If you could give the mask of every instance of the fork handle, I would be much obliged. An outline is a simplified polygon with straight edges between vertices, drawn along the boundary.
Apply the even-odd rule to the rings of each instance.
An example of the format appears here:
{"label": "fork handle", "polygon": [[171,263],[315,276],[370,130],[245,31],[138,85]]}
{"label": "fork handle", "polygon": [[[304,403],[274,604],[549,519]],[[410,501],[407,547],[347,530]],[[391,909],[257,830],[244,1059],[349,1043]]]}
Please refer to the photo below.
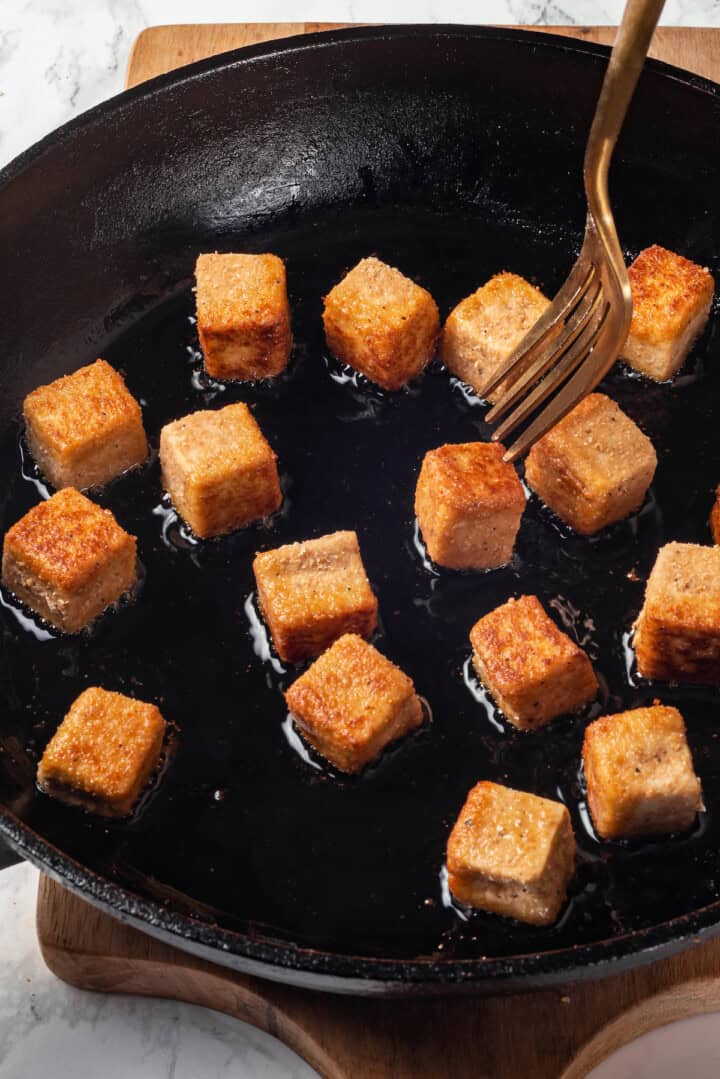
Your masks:
{"label": "fork handle", "polygon": [[647,54],[652,37],[664,5],[664,0],[628,0],[606,72],[586,148],[584,172],[586,194],[591,209],[597,217],[602,218],[609,214],[612,221],[607,188],[607,176],[612,153]]}

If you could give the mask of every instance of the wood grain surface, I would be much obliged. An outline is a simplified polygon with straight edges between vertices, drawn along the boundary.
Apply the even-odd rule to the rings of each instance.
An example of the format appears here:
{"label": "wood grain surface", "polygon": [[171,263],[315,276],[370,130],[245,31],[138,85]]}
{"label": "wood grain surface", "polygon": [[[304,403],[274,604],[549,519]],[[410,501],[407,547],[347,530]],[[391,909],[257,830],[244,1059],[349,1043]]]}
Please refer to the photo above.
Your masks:
{"label": "wood grain surface", "polygon": [[[720,939],[633,972],[568,988],[500,998],[453,998],[417,1001],[360,999],[309,992],[239,975],[195,958],[113,920],[41,876],[37,912],[38,939],[47,964],[61,979],[82,988],[171,998],[200,1004],[238,1017],[282,1039],[322,1075],[334,1079],[540,1079],[579,1079],[620,1045],[646,1031],[679,1018],[720,1009]],[[144,31],[134,45],[126,82],[130,86],[181,65],[243,45],[330,28],[330,24],[284,24],[158,26]],[[663,29],[658,32],[651,54],[704,75],[720,77],[720,29]],[[613,28],[556,28],[552,31],[606,43],[613,41]]]}

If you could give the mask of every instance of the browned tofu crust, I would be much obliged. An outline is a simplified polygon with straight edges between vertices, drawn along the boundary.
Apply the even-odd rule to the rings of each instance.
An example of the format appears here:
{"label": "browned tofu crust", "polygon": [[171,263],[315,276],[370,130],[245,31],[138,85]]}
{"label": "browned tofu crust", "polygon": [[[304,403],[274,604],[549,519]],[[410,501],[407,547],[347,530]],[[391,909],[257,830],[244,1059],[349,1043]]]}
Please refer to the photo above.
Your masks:
{"label": "browned tofu crust", "polygon": [[714,543],[720,545],[720,487],[718,487],[714,504],[711,511],[710,520],[710,525]]}
{"label": "browned tofu crust", "polygon": [[388,390],[397,390],[422,372],[434,355],[440,328],[438,308],[430,293],[397,270],[373,257],[362,259],[326,296],[323,317],[326,339],[331,352],[341,361],[359,371],[372,381]]}
{"label": "browned tofu crust", "polygon": [[422,706],[411,679],[372,646],[356,634],[347,634],[338,639],[284,694],[288,708],[307,741],[324,757],[342,771],[352,773],[360,770],[379,755],[386,746],[420,725],[423,720]]}
{"label": "browned tofu crust", "polygon": [[716,685],[720,683],[720,547],[678,543],[671,543],[661,548],[647,584],[644,604],[636,623],[634,645],[639,673],[645,678]]}
{"label": "browned tofu crust", "polygon": [[218,410],[200,410],[167,425],[161,430],[160,455],[164,487],[168,491],[177,510],[196,535],[203,538],[224,534],[275,512],[281,504],[282,497],[275,455],[245,403],[237,403]]}
{"label": "browned tofu crust", "polygon": [[512,465],[503,461],[504,447],[497,443],[448,444],[428,452],[423,459],[415,494],[415,511],[422,536],[430,556],[437,564],[456,569],[488,569],[504,564],[512,557],[514,543],[526,502],[522,485]]}
{"label": "browned tofu crust", "polygon": [[632,514],[641,506],[655,473],[657,457],[651,442],[633,421],[607,396],[595,392],[584,399],[531,449],[526,462],[526,479],[529,485],[549,508],[580,534],[592,534]]}
{"label": "browned tofu crust", "polygon": [[523,729],[537,729],[560,715],[576,711],[597,696],[598,684],[591,662],[585,652],[555,625],[534,595],[511,599],[476,622],[470,633],[474,665],[479,678],[488,689],[499,707],[512,724]]}
{"label": "browned tofu crust", "polygon": [[[503,272],[494,276],[484,285],[459,303],[448,316],[442,334],[440,345],[440,357],[449,370],[479,393],[490,378],[500,369],[547,308],[549,301],[540,291],[523,278],[513,273]],[[505,379],[489,397],[491,401],[497,401],[508,385]]]}
{"label": "browned tofu crust", "polygon": [[633,313],[630,330],[622,355],[635,369],[657,380],[667,380],[677,372],[707,321],[714,291],[714,281],[708,269],[657,245],[653,245],[640,253],[628,270],[632,293]]}
{"label": "browned tofu crust", "polygon": [[352,633],[368,638],[377,626],[378,605],[365,573],[356,532],[341,531],[312,540],[292,544],[257,554],[253,564],[259,603],[278,653],[285,662],[298,662],[318,655],[344,634]]}
{"label": "browned tofu crust", "polygon": [[58,489],[71,486],[81,489],[103,484],[147,460],[148,449],[140,407],[127,389],[123,377],[102,359],[31,392],[25,399],[23,407],[27,441],[32,454],[45,477]]}
{"label": "browned tofu crust", "polygon": [[504,447],[498,443],[473,442],[461,444],[446,444],[427,453],[424,458],[421,473],[425,473],[428,481],[435,485],[435,493],[459,511],[492,513],[504,510],[523,511],[525,504],[525,497],[521,483],[512,465],[503,461]]}
{"label": "browned tofu crust", "polygon": [[575,843],[568,809],[560,803],[483,780],[471,790],[449,837],[447,848],[448,883],[451,891],[462,903],[537,925],[548,925],[555,921],[565,900],[568,883],[574,873]]}
{"label": "browned tofu crust", "polygon": [[196,293],[198,334],[208,374],[220,380],[273,378],[287,368],[292,346],[292,338],[285,266],[278,256],[271,254],[215,254],[200,254],[196,264]]}
{"label": "browned tofu crust", "polygon": [[42,617],[61,630],[71,633],[78,632],[133,587],[136,579],[136,539],[121,528],[110,511],[99,507],[73,488],[67,488],[35,506],[6,533],[3,544],[2,583]]}
{"label": "browned tofu crust", "polygon": [[39,764],[37,776],[39,786],[52,797],[78,805],[104,816],[125,816],[131,811],[160,759],[166,727],[165,721],[156,706],[96,687],[90,687],[77,698],[49,743]]}
{"label": "browned tofu crust", "polygon": [[713,278],[708,269],[658,245],[652,245],[640,253],[628,270],[632,291],[633,313],[630,333],[634,336],[656,344],[678,337],[686,325],[695,315],[704,310],[712,299],[714,288]]}
{"label": "browned tofu crust", "polygon": [[701,784],[695,772],[687,740],[684,719],[677,709],[656,704],[654,706],[602,717],[590,724],[586,730],[583,747],[583,760],[590,812],[597,833],[604,838],[612,839],[683,831],[691,826],[698,811],[703,809]]}

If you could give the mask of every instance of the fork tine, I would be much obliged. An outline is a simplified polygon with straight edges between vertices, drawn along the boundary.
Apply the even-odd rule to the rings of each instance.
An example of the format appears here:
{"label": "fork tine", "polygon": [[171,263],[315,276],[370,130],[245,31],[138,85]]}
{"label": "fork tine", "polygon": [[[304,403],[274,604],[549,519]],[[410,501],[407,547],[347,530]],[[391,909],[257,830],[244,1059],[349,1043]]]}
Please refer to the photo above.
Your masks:
{"label": "fork tine", "polygon": [[536,386],[493,433],[492,439],[499,441],[528,419],[532,414],[580,365],[597,342],[608,315],[609,306],[606,302],[602,309],[598,308],[592,322],[587,323],[583,331],[548,374]]}
{"label": "fork tine", "polygon": [[[631,324],[632,304],[630,284],[609,200],[607,179],[610,160],[665,0],[628,0],[606,71],[587,142],[583,170],[587,209],[586,227],[582,250],[563,288],[542,317],[502,367],[479,391],[485,398],[506,379],[510,385],[490,417],[495,417],[521,398],[521,392],[512,393],[512,383],[522,378],[521,391],[529,391],[525,400],[520,400],[492,436],[502,440],[520,424],[528,424],[504,456],[505,461],[515,461],[596,386],[618,357]],[[547,350],[547,340],[553,328],[561,322],[585,322],[577,336],[572,329],[563,334],[564,347],[555,363],[544,364],[548,350],[557,359],[558,349]],[[592,301],[590,318],[576,312],[596,273],[601,279],[600,302]],[[531,363],[535,364],[535,377],[543,369],[546,373],[530,388],[532,377],[525,377]]]}
{"label": "fork tine", "polygon": [[495,423],[507,413],[528,388],[534,385],[568,350],[594,316],[602,299],[602,285],[597,276],[593,285],[587,291],[559,336],[546,341],[545,348],[534,362],[510,386],[504,395],[487,414],[486,419],[487,423]]}
{"label": "fork tine", "polygon": [[529,361],[540,348],[560,318],[566,318],[577,306],[584,296],[592,281],[595,271],[594,265],[589,264],[583,248],[568,277],[552,302],[540,318],[528,332],[504,364],[478,390],[479,396],[486,399],[511,372],[520,360]]}
{"label": "fork tine", "polygon": [[578,402],[595,388],[607,369],[607,349],[600,347],[595,347],[596,357],[590,356],[587,361],[579,367],[549,404],[510,447],[503,458],[506,462],[513,462],[526,453],[530,448],[535,443],[573,409]]}

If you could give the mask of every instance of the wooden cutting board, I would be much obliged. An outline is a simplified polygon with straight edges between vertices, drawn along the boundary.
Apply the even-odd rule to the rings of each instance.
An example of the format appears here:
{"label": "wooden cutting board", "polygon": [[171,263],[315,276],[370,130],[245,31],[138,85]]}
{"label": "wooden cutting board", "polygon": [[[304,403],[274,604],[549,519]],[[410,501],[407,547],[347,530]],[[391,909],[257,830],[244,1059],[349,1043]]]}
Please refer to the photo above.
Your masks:
{"label": "wooden cutting board", "polygon": [[[323,1076],[345,1079],[579,1079],[617,1047],[644,1032],[672,1020],[720,1009],[720,940],[698,946],[685,953],[630,973],[568,988],[500,998],[463,998],[413,1001],[348,998],[304,991],[236,974],[197,959],[113,920],[42,876],[38,894],[37,923],[39,942],[47,965],[62,979],[81,988],[170,998],[200,1004],[240,1018],[282,1039]],[[241,46],[333,27],[329,24],[290,23],[152,27],[139,35],[132,52],[126,78],[130,86],[183,64]],[[700,74],[720,79],[720,29],[662,29],[658,31],[651,54]],[[555,28],[551,31],[609,44],[614,39],[614,28]]]}

